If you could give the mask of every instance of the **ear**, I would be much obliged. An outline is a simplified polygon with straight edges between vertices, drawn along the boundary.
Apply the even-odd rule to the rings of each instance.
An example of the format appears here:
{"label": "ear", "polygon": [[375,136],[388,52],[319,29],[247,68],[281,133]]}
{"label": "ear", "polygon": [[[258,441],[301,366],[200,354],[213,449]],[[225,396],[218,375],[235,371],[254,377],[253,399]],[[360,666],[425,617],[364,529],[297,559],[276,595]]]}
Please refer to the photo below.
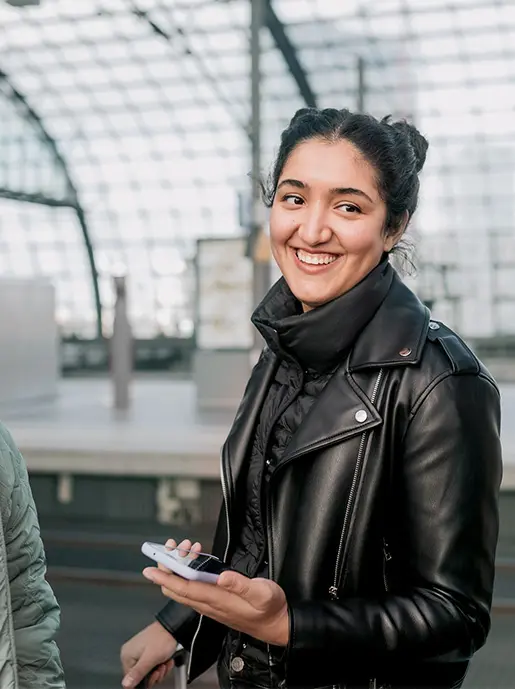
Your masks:
{"label": "ear", "polygon": [[394,233],[388,234],[385,238],[384,247],[384,251],[388,253],[392,250],[401,239],[405,231],[409,221],[410,217],[409,212],[406,210],[403,218],[399,225],[398,229]]}

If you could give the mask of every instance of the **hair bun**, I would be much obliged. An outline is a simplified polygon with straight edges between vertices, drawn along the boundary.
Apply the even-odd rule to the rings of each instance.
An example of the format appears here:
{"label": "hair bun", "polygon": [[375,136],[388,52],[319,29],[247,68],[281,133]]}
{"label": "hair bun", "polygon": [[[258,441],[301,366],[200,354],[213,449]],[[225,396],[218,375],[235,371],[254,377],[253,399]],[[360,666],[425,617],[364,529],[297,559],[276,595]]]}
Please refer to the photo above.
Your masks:
{"label": "hair bun", "polygon": [[296,111],[289,124],[290,127],[295,124],[301,119],[309,115],[314,115],[319,113],[317,108],[308,107],[304,107]]}
{"label": "hair bun", "polygon": [[416,165],[415,165],[417,173],[421,171],[425,163],[427,152],[429,145],[426,139],[418,130],[415,126],[410,124],[404,120],[392,123],[390,126],[402,135],[409,143],[413,149],[415,157]]}

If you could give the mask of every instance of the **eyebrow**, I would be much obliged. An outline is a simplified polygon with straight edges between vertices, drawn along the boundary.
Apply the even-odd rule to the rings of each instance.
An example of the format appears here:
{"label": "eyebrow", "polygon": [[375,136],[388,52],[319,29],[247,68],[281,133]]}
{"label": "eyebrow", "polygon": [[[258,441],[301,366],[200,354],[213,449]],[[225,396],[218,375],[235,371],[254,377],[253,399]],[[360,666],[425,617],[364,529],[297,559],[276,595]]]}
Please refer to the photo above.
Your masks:
{"label": "eyebrow", "polygon": [[[351,187],[337,187],[330,190],[330,195],[351,195],[360,196],[366,199],[374,205],[374,201],[363,191],[359,189]],[[277,188],[277,190],[286,185],[301,189],[309,189],[310,187],[302,181],[294,179],[286,179],[281,181]]]}

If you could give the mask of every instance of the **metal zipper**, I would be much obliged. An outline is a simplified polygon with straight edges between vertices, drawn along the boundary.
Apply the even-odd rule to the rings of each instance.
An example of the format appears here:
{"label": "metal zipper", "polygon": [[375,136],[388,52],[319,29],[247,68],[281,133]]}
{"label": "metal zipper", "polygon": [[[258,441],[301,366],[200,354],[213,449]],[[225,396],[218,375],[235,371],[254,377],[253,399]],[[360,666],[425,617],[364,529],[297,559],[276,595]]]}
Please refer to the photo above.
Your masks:
{"label": "metal zipper", "polygon": [[[338,587],[340,576],[340,568],[347,528],[352,508],[365,449],[366,441],[370,431],[364,431],[361,436],[356,463],[343,522],[334,573],[333,585],[329,589],[330,596],[334,599],[338,599]],[[373,405],[375,403],[383,373],[383,369],[380,369],[372,393],[370,400]]]}
{"label": "metal zipper", "polygon": [[[268,564],[269,571],[268,572],[268,578],[272,581],[274,581],[274,570],[272,544],[273,541],[272,536],[272,512],[270,502],[270,481],[267,486],[265,485],[266,494],[265,495],[265,501],[267,533]],[[273,686],[273,661],[270,646],[268,643],[267,645],[269,672],[270,686]]]}
{"label": "metal zipper", "polygon": [[221,451],[220,456],[220,469],[221,483],[226,520],[227,541],[223,560],[225,561],[228,555],[230,544],[230,520],[229,509],[228,492],[226,483],[225,478],[223,462],[223,451]]}
{"label": "metal zipper", "polygon": [[389,551],[389,547],[387,542],[385,538],[383,538],[383,581],[385,590],[388,594],[389,588],[387,577],[387,571],[386,573],[387,564],[392,558],[391,554]]}
{"label": "metal zipper", "polygon": [[273,555],[272,548],[272,515],[272,511],[270,506],[269,493],[270,492],[268,489],[266,497],[266,508],[267,530],[268,559],[269,573],[269,579],[274,581]]}
{"label": "metal zipper", "polygon": [[[230,544],[230,523],[229,512],[228,493],[223,464],[223,448],[220,454],[220,473],[223,501],[226,519],[227,541],[223,559],[225,561],[228,555]],[[188,682],[190,677],[191,662],[193,654],[195,642],[199,633],[204,616],[201,614],[198,625],[193,638],[188,659],[188,666],[187,668]]]}

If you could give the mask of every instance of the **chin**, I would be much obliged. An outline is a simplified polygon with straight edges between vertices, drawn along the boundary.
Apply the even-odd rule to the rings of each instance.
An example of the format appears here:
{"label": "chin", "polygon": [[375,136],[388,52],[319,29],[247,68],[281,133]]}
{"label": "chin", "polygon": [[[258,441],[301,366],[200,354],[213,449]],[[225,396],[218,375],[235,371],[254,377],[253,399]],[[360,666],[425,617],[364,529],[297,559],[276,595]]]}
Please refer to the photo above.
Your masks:
{"label": "chin", "polygon": [[325,293],[323,294],[310,292],[301,290],[297,291],[293,289],[291,291],[298,300],[302,303],[306,310],[310,310],[321,306],[331,301],[336,298],[338,294]]}
{"label": "chin", "polygon": [[337,298],[346,291],[346,282],[341,274],[335,275],[328,271],[328,275],[306,275],[296,268],[283,271],[283,276],[296,299],[311,309],[319,307]]}

